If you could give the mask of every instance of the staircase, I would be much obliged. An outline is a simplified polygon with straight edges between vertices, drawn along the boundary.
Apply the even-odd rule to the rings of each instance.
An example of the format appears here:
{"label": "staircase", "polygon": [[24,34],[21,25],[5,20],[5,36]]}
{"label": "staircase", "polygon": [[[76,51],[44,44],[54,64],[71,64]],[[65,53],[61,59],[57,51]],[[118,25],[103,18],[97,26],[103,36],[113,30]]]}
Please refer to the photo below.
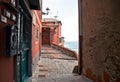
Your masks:
{"label": "staircase", "polygon": [[69,55],[66,55],[58,50],[55,49],[49,46],[43,46],[41,51],[41,55],[40,60],[37,65],[36,70],[33,74],[34,75],[30,78],[29,78],[27,82],[93,82],[89,80],[86,77],[78,75],[79,74],[72,73],[73,70],[76,65],[78,65],[78,62],[76,58],[68,56]]}

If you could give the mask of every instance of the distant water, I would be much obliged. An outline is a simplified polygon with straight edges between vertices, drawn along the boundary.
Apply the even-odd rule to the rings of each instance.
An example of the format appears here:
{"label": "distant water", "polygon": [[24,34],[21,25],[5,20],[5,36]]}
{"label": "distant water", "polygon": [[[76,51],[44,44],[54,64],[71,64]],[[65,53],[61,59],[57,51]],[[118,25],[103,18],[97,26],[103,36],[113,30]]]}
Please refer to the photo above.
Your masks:
{"label": "distant water", "polygon": [[76,41],[65,41],[65,42],[64,46],[72,50],[77,52],[78,54],[78,42]]}

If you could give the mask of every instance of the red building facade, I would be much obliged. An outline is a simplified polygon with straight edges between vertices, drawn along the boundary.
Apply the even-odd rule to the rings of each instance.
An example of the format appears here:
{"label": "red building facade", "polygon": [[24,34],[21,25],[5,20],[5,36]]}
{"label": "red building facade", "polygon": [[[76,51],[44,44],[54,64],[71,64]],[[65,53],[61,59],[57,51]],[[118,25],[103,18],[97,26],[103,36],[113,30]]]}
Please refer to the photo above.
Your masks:
{"label": "red building facade", "polygon": [[[32,50],[32,47],[36,46],[38,49],[37,45],[31,45],[33,41],[32,39],[32,35],[34,35],[32,30],[35,30],[33,29],[32,28],[32,14],[31,10],[40,10],[41,7],[40,2],[41,4],[42,0],[34,0],[36,1],[30,0],[0,0],[0,51],[0,82],[25,82],[29,76],[30,77],[32,74],[32,57],[34,58],[36,53],[35,52],[34,54],[35,50]],[[37,11],[32,11],[36,13],[36,12],[38,13],[34,15],[38,18],[39,15],[39,18],[41,14]],[[40,32],[40,28],[39,30],[40,25],[41,24],[37,22],[38,26],[38,30],[37,28],[38,33],[37,34],[41,33]],[[36,37],[39,37],[39,35],[37,36],[36,34]],[[37,48],[36,50],[38,52],[39,52]],[[34,26],[33,27],[34,29]]]}
{"label": "red building facade", "polygon": [[53,43],[59,45],[60,45],[61,33],[61,28],[62,24],[60,23],[56,24],[58,25],[55,30],[54,38]]}
{"label": "red building facade", "polygon": [[[11,46],[9,40],[10,42],[9,34],[11,34],[10,31],[6,30],[13,27],[12,26],[17,24],[17,20],[15,19],[14,21],[12,18],[13,14],[16,19],[17,17],[17,13],[16,9],[17,9],[16,3],[17,5],[16,1],[14,5],[13,6],[12,2],[11,2],[8,0],[3,0],[1,1],[0,2],[0,82],[6,82],[10,81],[8,82],[13,82],[15,78],[14,79],[15,73],[15,67],[14,69],[15,63],[14,64],[15,60],[15,56],[11,56],[16,54],[17,53],[12,53],[11,51],[11,54],[9,50],[10,46]],[[11,4],[8,4],[9,3]]]}
{"label": "red building facade", "polygon": [[53,43],[58,45],[62,45],[63,47],[64,43],[64,39],[61,35],[61,28],[62,24],[61,21],[56,20],[56,19],[49,18],[45,18],[43,19],[42,20],[42,45],[51,45]]}
{"label": "red building facade", "polygon": [[[42,17],[41,19],[42,15],[41,17],[41,11],[37,10],[33,10],[32,13],[33,18],[32,23],[32,57],[33,63],[35,66],[37,62],[38,62],[41,48],[41,40],[42,26],[42,19],[41,21]],[[33,67],[34,67],[34,66],[33,65]]]}

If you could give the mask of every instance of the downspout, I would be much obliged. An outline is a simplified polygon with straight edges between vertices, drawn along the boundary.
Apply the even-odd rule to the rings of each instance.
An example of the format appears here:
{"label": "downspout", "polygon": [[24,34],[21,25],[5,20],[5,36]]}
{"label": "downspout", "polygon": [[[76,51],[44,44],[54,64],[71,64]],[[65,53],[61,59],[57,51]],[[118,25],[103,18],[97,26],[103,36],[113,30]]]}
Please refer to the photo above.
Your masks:
{"label": "downspout", "polygon": [[39,41],[39,59],[40,61],[41,52],[42,40],[42,32],[40,32],[39,36],[40,34]]}
{"label": "downspout", "polygon": [[79,40],[79,50],[78,63],[78,72],[81,76],[82,72],[82,67],[83,69],[82,63],[83,63],[82,59],[83,55],[82,50],[83,36],[83,26],[82,13],[82,0],[78,0],[78,19],[79,27],[78,25],[79,34],[78,32],[79,36],[78,34]]}

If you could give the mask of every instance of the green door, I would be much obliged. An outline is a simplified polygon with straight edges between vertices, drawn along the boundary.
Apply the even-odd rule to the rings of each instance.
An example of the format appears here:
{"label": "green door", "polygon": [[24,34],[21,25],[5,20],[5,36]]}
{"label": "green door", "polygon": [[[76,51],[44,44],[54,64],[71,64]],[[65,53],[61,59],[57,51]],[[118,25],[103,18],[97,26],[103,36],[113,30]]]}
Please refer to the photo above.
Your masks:
{"label": "green door", "polygon": [[23,50],[21,57],[22,61],[21,62],[21,68],[22,66],[21,70],[22,82],[25,82],[27,78],[27,57],[28,51],[27,50]]}
{"label": "green door", "polygon": [[21,65],[20,60],[20,56],[21,55],[17,56],[17,82],[21,82],[20,75],[21,77],[20,71],[21,67],[20,69],[20,63]]}
{"label": "green door", "polygon": [[19,36],[19,42],[18,40],[19,46],[19,55],[17,57],[17,82],[25,82],[28,76],[28,72],[27,74],[28,70],[27,71],[28,67],[28,53],[29,49],[27,43],[27,39],[26,34],[27,30],[25,24],[26,26],[25,21],[25,16],[21,13],[19,16],[20,21],[19,19],[20,29],[19,27],[20,31]]}
{"label": "green door", "polygon": [[24,49],[22,53],[21,51],[21,55],[20,53],[19,56],[17,58],[17,82],[25,82],[27,78],[27,60],[28,50],[26,49]]}
{"label": "green door", "polygon": [[26,30],[27,27],[25,23],[26,18],[25,17],[24,15],[23,18],[23,22],[22,20],[23,23],[22,34],[23,32],[22,36],[23,34],[21,44],[22,48],[21,51],[22,49],[21,58],[21,72],[22,82],[25,82],[27,78],[28,74],[27,76],[27,68],[28,64],[27,60],[28,56],[28,45],[27,40],[28,42],[27,38],[28,40],[27,36],[26,31],[27,33],[27,28]]}

